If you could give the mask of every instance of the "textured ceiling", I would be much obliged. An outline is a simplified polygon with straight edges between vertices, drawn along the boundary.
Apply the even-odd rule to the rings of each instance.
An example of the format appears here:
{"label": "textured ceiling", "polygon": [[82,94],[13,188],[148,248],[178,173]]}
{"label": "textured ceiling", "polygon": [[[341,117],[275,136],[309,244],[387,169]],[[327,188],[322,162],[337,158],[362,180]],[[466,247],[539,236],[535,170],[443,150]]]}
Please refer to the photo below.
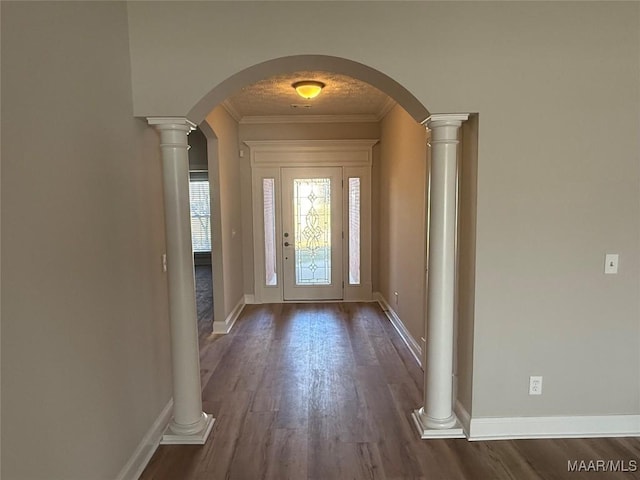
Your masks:
{"label": "textured ceiling", "polygon": [[[286,115],[371,115],[378,116],[388,107],[389,97],[371,85],[347,76],[334,73],[315,71],[303,71],[293,73],[283,74],[268,78],[246,87],[229,97],[226,103],[240,117]],[[310,100],[304,99],[297,94],[292,86],[293,83],[301,80],[310,80],[321,81],[326,85],[318,97]]]}

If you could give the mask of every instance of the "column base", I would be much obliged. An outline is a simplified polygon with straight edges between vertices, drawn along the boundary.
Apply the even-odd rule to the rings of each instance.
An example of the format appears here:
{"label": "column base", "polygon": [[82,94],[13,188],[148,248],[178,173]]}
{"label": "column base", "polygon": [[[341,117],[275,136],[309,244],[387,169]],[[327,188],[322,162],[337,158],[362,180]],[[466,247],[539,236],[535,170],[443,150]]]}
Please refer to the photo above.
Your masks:
{"label": "column base", "polygon": [[453,438],[466,438],[462,427],[454,414],[452,414],[453,421],[443,422],[442,425],[437,427],[427,422],[422,408],[412,411],[412,416],[415,425],[422,439]]}
{"label": "column base", "polygon": [[205,444],[213,427],[215,420],[211,414],[202,413],[205,420],[203,428],[196,433],[188,434],[183,434],[175,433],[171,428],[171,423],[166,429],[160,442],[161,445],[193,444],[200,445]]}

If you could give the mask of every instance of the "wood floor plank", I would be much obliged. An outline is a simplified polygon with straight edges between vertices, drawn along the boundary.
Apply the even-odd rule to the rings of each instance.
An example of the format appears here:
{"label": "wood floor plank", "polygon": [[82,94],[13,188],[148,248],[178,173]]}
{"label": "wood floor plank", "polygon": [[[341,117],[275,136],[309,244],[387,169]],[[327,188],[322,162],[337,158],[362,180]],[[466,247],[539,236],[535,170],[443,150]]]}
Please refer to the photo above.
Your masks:
{"label": "wood floor plank", "polygon": [[358,316],[358,309],[353,307],[350,303],[345,310],[345,325],[356,365],[379,365],[378,359],[375,352],[373,345],[370,339],[371,322],[367,321],[367,316]]}
{"label": "wood floor plank", "polygon": [[[219,479],[226,478],[239,445],[244,435],[245,420],[248,414],[251,400],[251,393],[242,391],[229,394],[223,402],[219,411],[215,413],[216,417],[213,430],[204,448],[208,453],[198,466],[195,477],[184,476],[175,478],[182,478],[186,480],[190,478],[204,478]],[[167,480],[173,478],[166,476]]]}
{"label": "wood floor plank", "polygon": [[309,463],[308,478],[315,480],[340,479],[350,480],[369,479],[381,479],[386,478],[380,466],[380,461],[377,453],[375,444],[370,444],[343,442],[336,439],[325,439],[321,443],[317,437],[310,440],[308,453]]}
{"label": "wood floor plank", "polygon": [[640,479],[640,472],[613,473],[567,472],[567,462],[571,460],[610,459],[628,461],[640,459],[640,440],[632,438],[612,439],[571,439],[469,442],[463,439],[420,440],[410,415],[422,402],[423,373],[389,321],[377,304],[361,303],[248,305],[229,335],[200,335],[200,355],[203,390],[203,409],[217,417],[212,433],[205,446],[160,446],[141,476],[141,480],[217,480],[226,479],[313,480],[410,479],[451,480],[568,480],[604,478],[614,480]]}
{"label": "wood floor plank", "polygon": [[265,478],[268,467],[269,453],[272,447],[272,437],[274,433],[275,412],[248,412],[245,418],[242,435],[239,440],[228,470],[228,478],[233,479],[256,479]]}
{"label": "wood floor plank", "polygon": [[501,478],[514,480],[518,480],[522,478],[544,480],[527,461],[526,459],[518,455],[513,443],[508,441],[496,441],[494,442],[483,442],[478,444],[478,453],[487,463],[491,464],[493,472],[495,471],[496,478]]}
{"label": "wood floor plank", "polygon": [[266,474],[264,478],[270,480],[296,480],[306,478],[307,474],[308,435],[306,429],[278,429],[273,430],[272,442],[267,459],[267,467]]}
{"label": "wood floor plank", "polygon": [[407,478],[420,476],[421,472],[420,463],[415,452],[411,445],[415,438],[415,433],[404,419],[397,414],[394,401],[385,378],[381,373],[382,369],[373,367],[360,367],[357,374],[358,382],[362,389],[365,400],[371,413],[372,421],[378,434],[377,446],[382,460],[382,466],[387,477],[392,478]]}

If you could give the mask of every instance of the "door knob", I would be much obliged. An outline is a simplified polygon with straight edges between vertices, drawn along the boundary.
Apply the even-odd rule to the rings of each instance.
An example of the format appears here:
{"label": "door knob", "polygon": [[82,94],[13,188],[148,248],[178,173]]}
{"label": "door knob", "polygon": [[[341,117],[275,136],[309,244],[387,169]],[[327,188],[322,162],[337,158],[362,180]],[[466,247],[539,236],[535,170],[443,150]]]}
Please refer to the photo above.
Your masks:
{"label": "door knob", "polygon": [[284,246],[286,247],[290,246],[290,243],[288,242],[284,242]]}

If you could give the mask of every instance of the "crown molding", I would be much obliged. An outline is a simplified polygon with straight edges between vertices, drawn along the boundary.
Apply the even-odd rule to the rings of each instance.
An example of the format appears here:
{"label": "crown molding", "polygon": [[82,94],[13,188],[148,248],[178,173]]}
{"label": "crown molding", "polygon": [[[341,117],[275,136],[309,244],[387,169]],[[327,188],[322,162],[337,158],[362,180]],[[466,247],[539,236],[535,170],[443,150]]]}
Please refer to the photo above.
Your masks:
{"label": "crown molding", "polygon": [[334,115],[328,114],[309,115],[305,114],[293,115],[295,114],[275,115],[251,115],[243,116],[235,107],[229,99],[224,100],[221,104],[230,115],[240,124],[294,124],[317,123],[376,123],[381,121],[398,103],[392,98],[388,96],[379,112],[375,114],[338,114]]}
{"label": "crown molding", "polygon": [[377,116],[378,121],[381,121],[397,104],[397,102],[391,97],[387,97],[387,99],[384,104],[381,110]]}
{"label": "crown molding", "polygon": [[375,123],[379,121],[378,115],[369,114],[360,114],[356,115],[284,115],[262,116],[246,116],[241,118],[239,124],[285,124],[308,123]]}
{"label": "crown molding", "polygon": [[236,109],[230,101],[229,99],[225,99],[221,104],[222,106],[236,122],[240,123],[243,118],[242,116]]}
{"label": "crown molding", "polygon": [[243,143],[250,147],[254,151],[345,151],[369,149],[379,142],[379,139],[341,139],[339,140],[244,140]]}

